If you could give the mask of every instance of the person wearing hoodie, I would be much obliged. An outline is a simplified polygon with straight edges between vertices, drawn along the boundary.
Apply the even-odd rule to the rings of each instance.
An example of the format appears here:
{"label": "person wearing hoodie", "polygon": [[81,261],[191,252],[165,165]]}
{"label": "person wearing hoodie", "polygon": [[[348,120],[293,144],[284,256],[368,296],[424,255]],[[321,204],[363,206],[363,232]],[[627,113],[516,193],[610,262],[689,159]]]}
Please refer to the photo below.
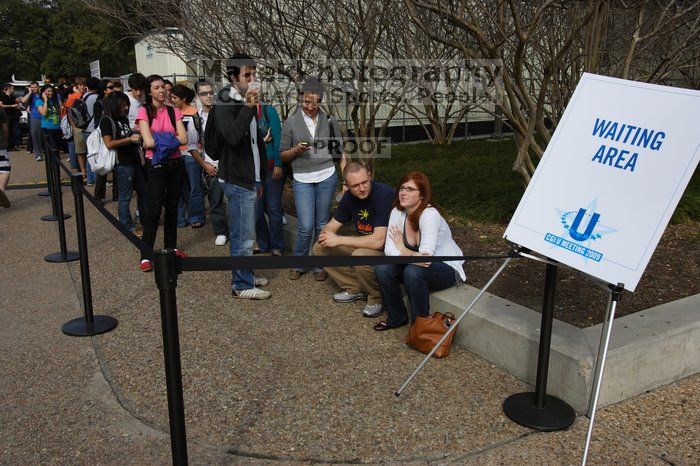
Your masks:
{"label": "person wearing hoodie", "polygon": [[[205,146],[208,154],[215,160],[219,160],[219,178],[224,181],[224,193],[228,201],[227,209],[229,214],[230,256],[252,256],[255,238],[256,206],[262,194],[266,177],[267,161],[264,137],[259,128],[257,121],[257,109],[260,98],[260,85],[257,81],[256,62],[247,54],[236,54],[228,60],[226,71],[231,84],[219,91],[219,102],[211,109],[205,133]],[[232,294],[233,298],[258,300],[270,298],[270,293],[257,287],[266,285],[268,280],[262,277],[255,277],[251,269],[233,269],[232,274]]]}

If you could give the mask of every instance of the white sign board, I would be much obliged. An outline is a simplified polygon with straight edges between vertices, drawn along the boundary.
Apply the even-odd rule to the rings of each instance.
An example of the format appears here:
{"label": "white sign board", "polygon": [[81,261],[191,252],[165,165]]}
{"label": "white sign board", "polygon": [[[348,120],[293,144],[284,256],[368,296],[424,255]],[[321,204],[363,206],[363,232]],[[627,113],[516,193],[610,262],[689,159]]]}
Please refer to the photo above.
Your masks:
{"label": "white sign board", "polygon": [[507,240],[523,246],[612,284],[622,283],[627,290],[634,291],[698,163],[700,156],[700,92],[683,89],[640,83],[584,73],[504,235]]}
{"label": "white sign board", "polygon": [[100,67],[99,59],[90,63],[90,73],[91,77],[101,78]]}

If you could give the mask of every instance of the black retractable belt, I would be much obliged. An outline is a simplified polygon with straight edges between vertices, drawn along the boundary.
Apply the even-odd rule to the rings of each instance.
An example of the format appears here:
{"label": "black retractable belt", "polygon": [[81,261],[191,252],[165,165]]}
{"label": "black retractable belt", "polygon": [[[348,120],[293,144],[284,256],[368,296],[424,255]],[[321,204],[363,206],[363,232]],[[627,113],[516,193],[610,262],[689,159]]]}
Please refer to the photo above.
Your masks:
{"label": "black retractable belt", "polygon": [[400,265],[430,262],[441,262],[502,259],[514,256],[510,255],[495,255],[493,256],[262,256],[214,257],[192,257],[180,259],[178,269],[180,271],[210,271],[240,269],[274,269],[297,268],[357,266],[372,266],[388,264],[396,264]]}

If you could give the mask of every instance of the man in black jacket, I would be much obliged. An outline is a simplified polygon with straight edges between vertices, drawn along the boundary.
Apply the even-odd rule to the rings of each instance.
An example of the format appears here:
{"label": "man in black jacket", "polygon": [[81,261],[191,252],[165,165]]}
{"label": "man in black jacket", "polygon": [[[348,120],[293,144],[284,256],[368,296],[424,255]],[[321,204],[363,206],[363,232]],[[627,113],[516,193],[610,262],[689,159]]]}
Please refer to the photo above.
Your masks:
{"label": "man in black jacket", "polygon": [[[262,195],[262,187],[265,181],[267,162],[263,137],[258,128],[256,117],[260,88],[256,80],[256,63],[250,56],[243,54],[236,54],[228,60],[226,69],[231,85],[221,90],[219,94],[219,102],[215,105],[209,118],[213,120],[213,147],[209,147],[210,138],[207,131],[206,137],[207,153],[215,160],[219,160],[219,178],[224,181],[224,193],[227,197],[231,256],[251,256],[255,237],[256,206],[258,197]],[[238,269],[232,271],[232,294],[234,298],[249,299],[268,299],[271,293],[256,287],[267,285],[267,279],[254,276],[251,269]]]}

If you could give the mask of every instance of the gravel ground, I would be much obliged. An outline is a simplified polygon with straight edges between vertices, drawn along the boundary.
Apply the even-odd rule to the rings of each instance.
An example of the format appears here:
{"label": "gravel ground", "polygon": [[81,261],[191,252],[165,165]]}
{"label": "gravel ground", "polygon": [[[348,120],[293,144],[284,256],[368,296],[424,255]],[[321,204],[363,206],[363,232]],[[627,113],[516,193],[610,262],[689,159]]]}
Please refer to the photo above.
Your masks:
{"label": "gravel ground", "polygon": [[[184,388],[190,459],[195,464],[334,462],[360,462],[490,464],[577,464],[583,447],[587,422],[583,416],[566,432],[543,434],[515,425],[501,413],[501,403],[508,395],[533,388],[458,346],[446,360],[432,360],[398,400],[393,393],[423,358],[403,344],[406,328],[378,334],[370,329],[375,320],[360,316],[361,303],[339,305],[332,301],[333,284],[314,282],[310,275],[292,283],[283,271],[265,271],[273,297],[263,302],[234,301],[229,294],[230,274],[215,272],[181,274],[177,288]],[[161,464],[169,461],[168,427],[158,297],[152,275],[138,272],[138,252],[89,206],[87,216],[94,313],[112,315],[121,322],[115,331],[90,339],[63,337],[59,325],[79,315],[79,264],[48,264],[40,258],[58,249],[54,224],[37,220],[48,211],[48,201],[31,190],[10,191],[13,208],[0,211],[2,303],[0,307],[0,351],[4,375],[0,379],[0,463],[105,463]],[[694,376],[600,411],[589,464],[697,464],[700,450],[698,440],[700,375]],[[209,224],[202,230],[180,229],[180,246],[193,256],[225,255],[228,249],[214,246]],[[24,160],[17,163],[13,181],[37,177],[37,166]],[[75,224],[72,218],[67,223],[69,249],[75,249]],[[73,212],[70,194],[66,188],[66,211]]]}

